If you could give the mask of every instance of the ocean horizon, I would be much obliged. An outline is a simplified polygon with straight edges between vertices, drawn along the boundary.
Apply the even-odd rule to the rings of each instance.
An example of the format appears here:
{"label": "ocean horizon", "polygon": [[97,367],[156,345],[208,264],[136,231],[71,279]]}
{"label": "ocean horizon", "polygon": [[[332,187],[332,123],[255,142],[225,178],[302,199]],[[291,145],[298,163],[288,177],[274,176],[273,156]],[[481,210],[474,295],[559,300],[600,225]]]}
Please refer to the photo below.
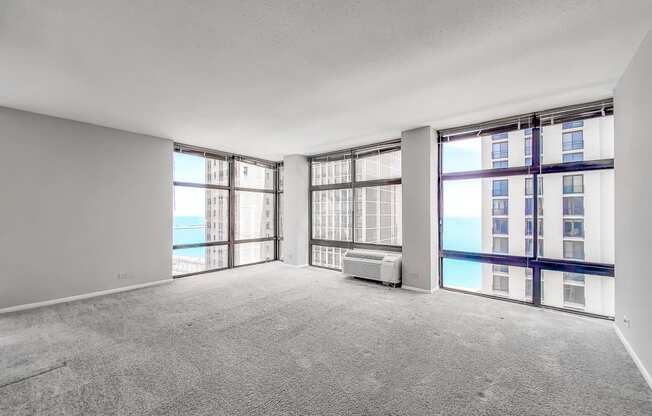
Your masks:
{"label": "ocean horizon", "polygon": [[[443,244],[446,249],[474,252],[481,252],[481,222],[480,218],[457,217],[444,219],[444,227]],[[481,288],[481,263],[469,261],[445,259],[443,263],[443,279],[446,286],[458,287],[473,290]],[[175,216],[173,223],[173,245],[202,243],[206,242],[205,233],[205,219],[201,216]],[[183,249],[183,256],[204,257],[206,250],[202,247]]]}

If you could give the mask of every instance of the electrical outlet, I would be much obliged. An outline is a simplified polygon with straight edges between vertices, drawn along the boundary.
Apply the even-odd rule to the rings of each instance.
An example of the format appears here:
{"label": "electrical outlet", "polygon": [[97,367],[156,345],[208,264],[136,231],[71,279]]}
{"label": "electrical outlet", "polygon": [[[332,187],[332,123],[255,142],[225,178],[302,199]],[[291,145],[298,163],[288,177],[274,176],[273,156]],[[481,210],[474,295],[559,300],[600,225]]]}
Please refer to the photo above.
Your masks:
{"label": "electrical outlet", "polygon": [[623,318],[623,322],[624,326],[629,328],[631,323],[630,319],[626,316],[624,314]]}
{"label": "electrical outlet", "polygon": [[130,276],[126,273],[118,273],[117,275],[117,279],[121,280],[125,280],[130,278]]}

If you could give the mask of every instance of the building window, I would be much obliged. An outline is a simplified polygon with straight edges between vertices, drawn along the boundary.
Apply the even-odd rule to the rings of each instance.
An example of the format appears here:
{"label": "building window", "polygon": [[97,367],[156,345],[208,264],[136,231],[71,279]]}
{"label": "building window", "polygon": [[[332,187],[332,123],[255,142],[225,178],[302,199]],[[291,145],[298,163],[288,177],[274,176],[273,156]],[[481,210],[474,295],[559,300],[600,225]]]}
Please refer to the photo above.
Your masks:
{"label": "building window", "polygon": [[492,159],[501,159],[508,158],[508,142],[498,142],[492,144]]}
{"label": "building window", "polygon": [[509,276],[501,275],[493,275],[493,279],[492,288],[495,291],[507,293],[509,292]]}
{"label": "building window", "polygon": [[493,199],[492,203],[493,205],[493,215],[508,215],[508,199]]}
{"label": "building window", "polygon": [[575,120],[577,121],[566,122],[562,123],[562,129],[564,130],[578,128],[582,128],[584,125],[584,121],[582,120]]}
{"label": "building window", "polygon": [[579,131],[565,132],[562,136],[562,151],[568,151],[579,150],[584,148],[583,131]]}
{"label": "building window", "polygon": [[573,273],[564,273],[564,302],[565,306],[580,308],[584,308],[585,304],[585,277],[583,274]]}
{"label": "building window", "polygon": [[[533,219],[531,218],[526,218],[525,221],[525,235],[530,237],[533,233]],[[538,232],[539,236],[543,236],[543,219],[539,217],[538,222]]]}
{"label": "building window", "polygon": [[573,259],[584,260],[584,241],[573,241],[563,240],[563,254],[565,259]]}
{"label": "building window", "polygon": [[492,166],[492,168],[496,169],[497,168],[507,168],[508,166],[508,162],[507,160],[504,160],[500,161],[493,161]]}
{"label": "building window", "polygon": [[[533,215],[533,198],[531,197],[526,197],[525,200],[525,214],[526,216],[531,215]],[[539,198],[538,207],[538,215],[541,216],[543,215],[543,198]]]}
{"label": "building window", "polygon": [[495,273],[501,273],[508,274],[509,266],[505,265],[492,264],[492,271]]}
{"label": "building window", "polygon": [[500,234],[507,235],[508,233],[508,219],[506,218],[494,218],[493,221],[493,234]]}
{"label": "building window", "polygon": [[583,183],[583,175],[569,175],[567,176],[563,176],[563,194],[576,194],[584,192]]}
{"label": "building window", "polygon": [[509,251],[508,237],[494,237],[493,240],[493,251],[494,253],[503,254],[507,254]]}
{"label": "building window", "polygon": [[584,200],[582,196],[574,196],[570,197],[563,197],[563,215],[572,216],[580,216],[584,215],[584,207],[583,200]]}
{"label": "building window", "polygon": [[[528,196],[532,196],[534,191],[533,190],[533,182],[532,178],[525,178],[525,195]],[[541,177],[539,177],[538,182],[538,191],[539,195],[543,195],[543,182]]]}
{"label": "building window", "polygon": [[502,133],[500,133],[492,135],[492,140],[507,140],[508,138],[508,133],[506,132]]}
{"label": "building window", "polygon": [[499,196],[508,196],[508,181],[509,180],[506,179],[502,180],[494,180],[493,183],[492,194],[494,197]]}
{"label": "building window", "polygon": [[567,237],[584,238],[584,219],[563,219],[563,236]]}
{"label": "building window", "polygon": [[583,152],[574,152],[572,153],[563,153],[562,158],[562,162],[566,163],[583,161]]}

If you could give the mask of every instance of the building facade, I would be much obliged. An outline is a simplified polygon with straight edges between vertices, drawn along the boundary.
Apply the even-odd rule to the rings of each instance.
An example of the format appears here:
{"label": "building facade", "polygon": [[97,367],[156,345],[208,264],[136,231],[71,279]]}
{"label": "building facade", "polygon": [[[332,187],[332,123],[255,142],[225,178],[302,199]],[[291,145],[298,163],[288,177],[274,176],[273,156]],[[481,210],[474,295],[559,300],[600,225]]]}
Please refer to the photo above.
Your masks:
{"label": "building facade", "polygon": [[[539,176],[538,228],[539,232],[538,258],[565,259],[601,263],[614,263],[614,170],[578,172],[566,174],[545,174]],[[482,252],[533,257],[533,186],[531,177],[513,176],[482,179]],[[550,125],[541,129],[541,164],[613,158],[613,116]],[[614,310],[614,278],[552,271],[542,271],[542,304],[613,316]],[[531,128],[482,138],[482,169],[523,166],[532,164],[531,143]],[[500,265],[482,264],[482,292],[528,301],[532,299],[532,280],[531,269]]]}

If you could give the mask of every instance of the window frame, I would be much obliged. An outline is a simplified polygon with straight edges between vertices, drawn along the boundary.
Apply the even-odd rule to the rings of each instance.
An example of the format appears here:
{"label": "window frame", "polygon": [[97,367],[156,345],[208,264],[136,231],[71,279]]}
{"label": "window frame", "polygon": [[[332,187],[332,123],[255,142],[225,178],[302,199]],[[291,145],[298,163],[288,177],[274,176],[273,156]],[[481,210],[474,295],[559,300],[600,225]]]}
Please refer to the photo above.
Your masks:
{"label": "window frame", "polygon": [[[208,269],[191,273],[173,274],[172,278],[180,278],[234,268],[275,261],[279,260],[278,237],[279,233],[278,226],[278,207],[279,167],[280,163],[272,161],[208,149],[175,142],[173,153],[190,154],[208,159],[214,159],[225,160],[228,164],[228,185],[222,185],[177,181],[173,179],[173,188],[180,187],[190,187],[206,189],[216,189],[228,191],[228,239],[224,241],[189,244],[172,244],[172,251],[180,249],[218,246],[227,246],[228,252],[228,263],[226,267]],[[235,226],[236,222],[235,213],[235,196],[237,191],[273,194],[274,199],[272,204],[274,208],[274,231],[273,236],[248,239],[235,240]],[[236,162],[250,164],[273,170],[272,188],[256,188],[240,187],[235,185],[235,168]],[[273,258],[251,263],[235,265],[234,251],[237,244],[242,244],[268,241],[274,241]]]}
{"label": "window frame", "polygon": [[[402,252],[402,245],[393,245],[355,242],[356,218],[356,190],[365,188],[392,185],[402,185],[402,177],[365,180],[361,181],[357,180],[356,167],[356,159],[369,156],[373,156],[381,152],[392,152],[401,150],[401,139],[394,139],[365,146],[361,146],[340,151],[314,155],[309,157],[309,230],[309,262],[311,266],[334,270],[342,270],[337,268],[314,264],[313,259],[313,246],[341,248],[343,257],[346,249],[353,249],[358,248],[397,252]],[[313,193],[326,190],[344,190],[351,189],[351,206],[349,230],[351,241],[321,239],[313,238]],[[338,160],[349,160],[348,182],[314,185],[313,180],[313,163]]]}
{"label": "window frame", "polygon": [[[532,234],[527,237],[533,240],[533,256],[521,256],[505,254],[493,254],[443,249],[443,221],[439,221],[439,287],[448,290],[461,292],[519,303],[613,320],[612,316],[606,316],[542,304],[543,294],[543,285],[542,272],[544,270],[614,277],[616,267],[612,264],[590,262],[573,259],[546,258],[540,255],[539,247],[542,237],[539,220],[543,217],[539,207],[540,200],[533,195],[539,195],[539,178],[546,174],[560,173],[577,174],[585,171],[614,169],[614,158],[595,160],[544,164],[541,157],[543,141],[541,135],[542,127],[554,124],[571,123],[572,128],[562,130],[562,154],[564,133],[582,130],[585,119],[613,115],[613,98],[590,103],[586,103],[517,116],[439,131],[438,136],[439,149],[438,156],[438,204],[439,218],[443,218],[443,186],[445,181],[481,178],[500,178],[526,175],[532,179],[532,214],[528,217],[532,222]],[[443,173],[442,166],[443,145],[449,141],[474,138],[480,136],[492,143],[495,134],[523,129],[525,138],[531,140],[531,149],[526,158],[531,158],[532,164],[518,167]],[[463,260],[498,265],[521,267],[531,271],[532,279],[532,298],[524,300],[512,299],[445,286],[443,274],[443,259]],[[566,194],[562,193],[562,202],[566,198],[583,198],[583,194]],[[500,198],[495,198],[492,184],[491,196],[493,201]],[[491,210],[493,215],[496,202],[492,202]],[[562,209],[562,222],[567,216]],[[584,148],[583,132],[582,137],[582,152]],[[580,152],[579,148],[568,152]]]}

